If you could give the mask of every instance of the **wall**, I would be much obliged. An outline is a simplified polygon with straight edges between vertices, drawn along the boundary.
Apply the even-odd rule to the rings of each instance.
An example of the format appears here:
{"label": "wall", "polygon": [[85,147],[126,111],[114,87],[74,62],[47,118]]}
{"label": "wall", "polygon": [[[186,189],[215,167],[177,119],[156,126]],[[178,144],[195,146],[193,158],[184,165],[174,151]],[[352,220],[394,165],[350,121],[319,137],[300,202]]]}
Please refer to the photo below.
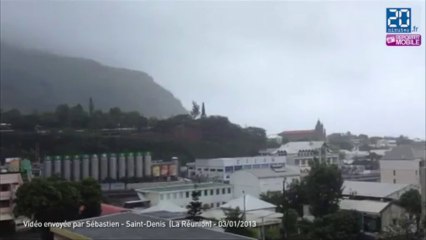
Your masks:
{"label": "wall", "polygon": [[[184,208],[192,201],[192,192],[195,189],[187,189],[185,190],[180,190],[164,192],[154,192],[142,194],[139,192],[138,194],[139,196],[143,195],[144,199],[150,200],[151,206],[155,206],[161,201],[168,201],[172,202],[177,205]],[[202,205],[207,204],[214,204],[214,207],[218,207],[218,203],[220,205],[233,199],[233,190],[231,185],[227,186],[209,187],[208,188],[198,187],[196,191],[201,191],[200,202],[202,202]],[[217,189],[219,189],[219,194],[217,194]],[[211,190],[213,190],[213,195],[211,195]],[[207,195],[205,194],[205,190],[207,190]],[[230,192],[229,192],[228,188],[230,188]]]}
{"label": "wall", "polygon": [[[419,165],[420,160],[380,160],[380,166],[381,182],[391,183],[414,184],[419,186],[420,180],[419,176],[420,172]],[[395,175],[393,174],[395,170]]]}
{"label": "wall", "polygon": [[230,184],[233,185],[234,189],[234,198],[237,198],[243,195],[243,191],[247,194],[255,197],[259,197],[260,193],[262,192],[261,190],[260,183],[257,177],[250,173],[243,171],[238,171],[230,176]]}
{"label": "wall", "polygon": [[393,219],[401,219],[401,218],[405,213],[404,209],[400,207],[395,204],[390,204],[381,214],[381,225],[382,231],[386,231],[387,228],[393,224]]}
{"label": "wall", "polygon": [[[234,188],[234,197],[237,198],[243,195],[242,192],[243,190],[247,194],[251,195],[255,197],[259,197],[261,193],[265,193],[269,191],[271,192],[276,191],[282,192],[283,188],[284,177],[276,176],[278,177],[264,178],[259,178],[248,172],[244,171],[239,171],[233,174],[232,174],[230,179],[230,183]],[[290,184],[294,181],[300,181],[300,176],[287,176],[286,179],[286,190]]]}

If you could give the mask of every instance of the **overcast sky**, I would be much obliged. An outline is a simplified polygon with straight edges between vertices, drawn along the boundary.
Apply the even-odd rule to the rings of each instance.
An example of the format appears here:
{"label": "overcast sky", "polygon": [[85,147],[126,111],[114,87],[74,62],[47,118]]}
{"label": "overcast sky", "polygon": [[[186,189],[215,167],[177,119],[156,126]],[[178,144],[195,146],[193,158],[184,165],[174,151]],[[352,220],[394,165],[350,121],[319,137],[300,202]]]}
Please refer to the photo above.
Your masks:
{"label": "overcast sky", "polygon": [[[230,120],[244,126],[257,126],[265,128],[269,135],[284,130],[312,129],[318,118],[323,122],[328,133],[339,132],[365,133],[371,135],[404,135],[425,138],[425,54],[424,39],[425,35],[424,0],[401,5],[387,1],[378,2],[368,1],[359,2],[319,1],[287,2],[214,1],[208,2],[182,1],[178,2],[116,1],[1,2],[1,38],[31,47],[68,55],[90,58],[108,65],[140,70],[147,72],[160,84],[170,91],[190,110],[192,100],[205,103],[207,114],[228,116]],[[395,6],[412,7],[413,24],[419,27],[423,42],[421,47],[386,47],[385,42],[385,8]]]}

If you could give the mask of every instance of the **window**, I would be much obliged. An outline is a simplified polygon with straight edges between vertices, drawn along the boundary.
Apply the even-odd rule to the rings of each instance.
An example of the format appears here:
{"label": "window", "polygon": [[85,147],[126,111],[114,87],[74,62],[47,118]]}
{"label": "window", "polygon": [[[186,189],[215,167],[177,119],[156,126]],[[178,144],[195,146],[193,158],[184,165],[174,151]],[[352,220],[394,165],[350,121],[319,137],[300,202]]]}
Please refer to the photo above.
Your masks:
{"label": "window", "polygon": [[184,194],[183,192],[180,192],[179,195],[180,198],[183,198]]}
{"label": "window", "polygon": [[164,195],[162,194],[160,194],[160,200],[163,200],[164,199]]}
{"label": "window", "polygon": [[190,195],[188,191],[186,193],[186,198],[189,198]]}
{"label": "window", "polygon": [[1,190],[0,191],[10,191],[10,185],[8,184],[2,184],[1,186]]}
{"label": "window", "polygon": [[212,188],[210,191],[210,195],[214,195],[214,190]]}
{"label": "window", "polygon": [[10,206],[10,204],[9,200],[3,200],[1,201],[0,202],[0,208],[5,208]]}
{"label": "window", "polygon": [[223,172],[223,169],[217,169],[217,172]]}
{"label": "window", "polygon": [[242,168],[242,166],[236,166],[234,167],[235,171],[243,169]]}
{"label": "window", "polygon": [[177,193],[175,193],[177,192],[173,193],[173,199],[176,199],[177,197]]}
{"label": "window", "polygon": [[415,173],[416,177],[418,174],[418,170],[416,170]]}
{"label": "window", "polygon": [[232,166],[229,166],[225,167],[225,172],[233,172],[233,167]]}
{"label": "window", "polygon": [[212,203],[210,205],[212,209],[214,207],[214,203]]}
{"label": "window", "polygon": [[218,202],[217,204],[216,202],[216,207],[219,207],[220,206],[220,202]]}
{"label": "window", "polygon": [[212,169],[214,168],[210,169],[210,172],[215,172],[216,170],[217,169]]}
{"label": "window", "polygon": [[224,187],[222,190],[222,194],[225,194],[226,193],[226,189]]}
{"label": "window", "polygon": [[393,179],[393,183],[395,184],[396,183],[396,179]]}
{"label": "window", "polygon": [[216,189],[216,195],[219,195],[220,193],[220,189]]}
{"label": "window", "polygon": [[204,168],[204,171],[208,171],[209,169],[208,168]]}
{"label": "window", "polygon": [[232,193],[231,192],[231,188],[228,188],[228,194]]}
{"label": "window", "polygon": [[166,199],[170,199],[170,193],[167,193],[166,195]]}
{"label": "window", "polygon": [[204,196],[207,196],[208,194],[208,190],[204,190]]}
{"label": "window", "polygon": [[397,175],[396,174],[396,170],[393,170],[393,176]]}

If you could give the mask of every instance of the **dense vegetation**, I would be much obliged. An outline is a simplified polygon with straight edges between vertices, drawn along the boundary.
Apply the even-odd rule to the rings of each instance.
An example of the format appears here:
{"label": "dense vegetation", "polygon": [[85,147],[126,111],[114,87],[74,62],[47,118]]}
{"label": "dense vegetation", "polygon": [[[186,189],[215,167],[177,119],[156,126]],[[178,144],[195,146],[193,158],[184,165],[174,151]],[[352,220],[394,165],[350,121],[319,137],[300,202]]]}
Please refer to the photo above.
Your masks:
{"label": "dense vegetation", "polygon": [[244,128],[230,122],[226,117],[218,116],[203,116],[179,115],[166,119],[147,118],[136,112],[125,112],[118,108],[112,108],[106,112],[95,109],[92,102],[89,106],[87,111],[80,105],[71,106],[65,105],[58,106],[54,112],[22,114],[17,110],[1,111],[1,122],[11,124],[11,132],[1,132],[1,158],[17,156],[26,157],[33,160],[46,155],[115,152],[138,151],[151,151],[155,159],[168,159],[173,156],[177,156],[184,162],[199,158],[245,156],[256,155],[258,151],[266,145],[266,135],[264,129],[253,127]]}
{"label": "dense vegetation", "polygon": [[[60,222],[93,217],[101,215],[101,198],[102,198],[100,186],[94,179],[85,179],[80,182],[70,182],[54,177],[46,179],[42,178],[36,178],[29,182],[23,184],[16,192],[16,205],[14,209],[15,216],[25,216],[33,220],[41,223],[50,222]],[[41,229],[42,239],[54,239],[48,228],[44,227]]]}

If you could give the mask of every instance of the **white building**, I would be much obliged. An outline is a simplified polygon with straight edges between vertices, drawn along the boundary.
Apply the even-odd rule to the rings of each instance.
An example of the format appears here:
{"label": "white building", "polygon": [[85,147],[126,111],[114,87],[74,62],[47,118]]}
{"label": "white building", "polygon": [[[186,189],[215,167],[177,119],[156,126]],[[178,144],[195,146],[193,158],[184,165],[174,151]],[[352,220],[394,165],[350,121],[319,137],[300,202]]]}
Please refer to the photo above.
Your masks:
{"label": "white building", "polygon": [[377,140],[377,141],[373,146],[373,147],[378,148],[392,148],[397,146],[397,141],[394,139],[389,139],[383,138],[385,139],[381,139]]}
{"label": "white building", "polygon": [[200,191],[201,195],[199,198],[200,202],[204,205],[208,205],[210,207],[218,207],[233,198],[233,190],[231,185],[227,184],[216,183],[210,182],[205,182],[203,183],[195,183],[173,184],[164,186],[141,188],[135,190],[142,201],[149,201],[151,206],[155,206],[161,204],[162,201],[168,201],[173,203],[178,206],[185,208],[192,200],[192,191]]}
{"label": "white building", "polygon": [[308,174],[310,170],[310,162],[315,160],[323,163],[340,165],[338,154],[331,151],[331,150],[324,141],[303,141],[299,142],[289,142],[276,149],[273,154],[281,156],[287,156],[287,164],[300,167],[301,173],[303,176]]}
{"label": "white building", "polygon": [[274,192],[283,192],[284,182],[287,189],[292,182],[300,181],[300,168],[292,166],[287,166],[284,168],[274,169],[270,169],[272,168],[244,170],[238,171],[232,174],[230,178],[230,183],[234,188],[234,197],[238,197],[242,196],[244,192],[255,197],[259,197],[261,193]]}
{"label": "white building", "polygon": [[203,159],[198,159],[193,163],[187,164],[188,168],[188,177],[191,178],[199,177],[203,178],[212,179],[228,182],[231,174],[237,171],[245,169],[267,169],[273,167],[284,167],[286,163],[286,156],[256,156],[254,157],[245,157],[225,158]]}
{"label": "white building", "polygon": [[16,224],[16,219],[13,211],[15,206],[16,194],[17,191],[20,186],[24,184],[20,173],[14,172],[1,172],[0,175],[0,221],[6,221],[10,222],[14,221]]}
{"label": "white building", "polygon": [[387,152],[380,162],[380,166],[381,182],[392,183],[414,184],[418,186],[420,185],[420,162],[425,159],[425,143],[414,143],[416,144],[405,145],[401,145],[394,148],[391,151]]}

